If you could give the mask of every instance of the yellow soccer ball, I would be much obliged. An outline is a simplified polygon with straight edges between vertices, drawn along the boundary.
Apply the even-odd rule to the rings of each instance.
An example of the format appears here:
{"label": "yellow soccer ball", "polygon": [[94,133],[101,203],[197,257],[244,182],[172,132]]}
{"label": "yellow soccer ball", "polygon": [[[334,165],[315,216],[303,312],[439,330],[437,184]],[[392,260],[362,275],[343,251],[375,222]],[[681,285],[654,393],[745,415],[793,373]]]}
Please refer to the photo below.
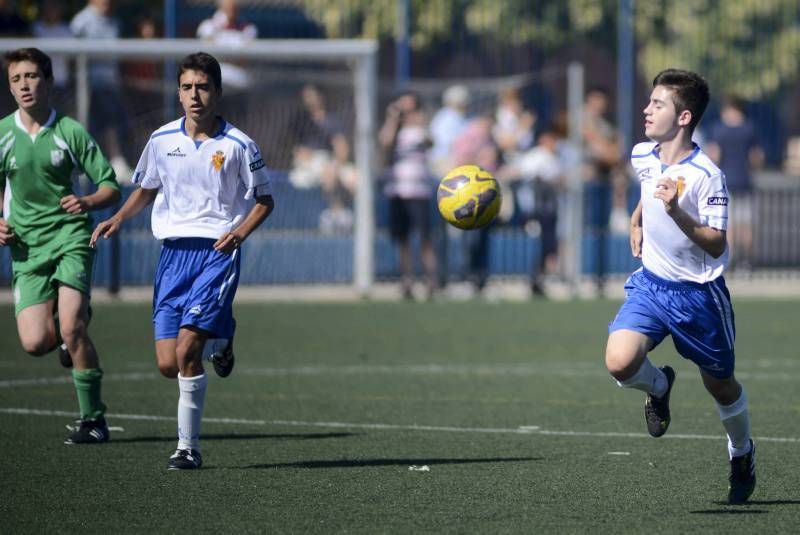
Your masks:
{"label": "yellow soccer ball", "polygon": [[467,230],[480,228],[486,226],[494,220],[500,210],[502,199],[499,184],[491,173],[475,165],[465,165],[456,168],[449,172],[440,182],[437,193],[437,203],[440,214],[449,223],[458,228]]}

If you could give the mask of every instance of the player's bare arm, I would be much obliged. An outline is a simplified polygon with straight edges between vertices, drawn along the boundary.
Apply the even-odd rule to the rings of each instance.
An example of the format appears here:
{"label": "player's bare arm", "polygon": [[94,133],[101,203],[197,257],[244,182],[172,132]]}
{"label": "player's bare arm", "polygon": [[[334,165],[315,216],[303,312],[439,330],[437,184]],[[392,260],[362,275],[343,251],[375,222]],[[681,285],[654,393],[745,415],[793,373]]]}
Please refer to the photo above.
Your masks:
{"label": "player's bare arm", "polygon": [[663,178],[659,182],[653,197],[662,200],[666,211],[684,233],[691,240],[714,258],[718,258],[724,253],[726,246],[726,235],[725,231],[702,225],[696,221],[678,205],[678,189],[677,182],[669,178]]}
{"label": "player's bare arm", "polygon": [[640,200],[633,212],[631,216],[630,239],[630,243],[632,255],[636,258],[641,258],[642,252],[643,233],[642,226],[642,201]]}
{"label": "player's bare arm", "polygon": [[94,231],[90,240],[90,245],[94,246],[98,239],[101,237],[108,239],[118,231],[123,221],[138,214],[143,209],[154,201],[158,193],[158,189],[153,189],[137,188],[130,196],[121,208],[110,218],[98,224]]}
{"label": "player's bare arm", "polygon": [[93,193],[83,197],[79,197],[73,194],[63,197],[60,201],[61,207],[70,214],[80,214],[109,207],[119,201],[121,194],[118,190],[109,187],[101,186]]}
{"label": "player's bare arm", "polygon": [[[8,245],[13,242],[15,237],[13,231],[4,218],[0,217],[0,246],[4,246]],[[4,198],[4,190],[0,189],[0,199]]]}
{"label": "player's bare arm", "polygon": [[270,195],[256,197],[256,203],[239,226],[235,229],[222,235],[214,244],[214,249],[225,253],[230,254],[257,228],[264,222],[274,209],[274,198]]}

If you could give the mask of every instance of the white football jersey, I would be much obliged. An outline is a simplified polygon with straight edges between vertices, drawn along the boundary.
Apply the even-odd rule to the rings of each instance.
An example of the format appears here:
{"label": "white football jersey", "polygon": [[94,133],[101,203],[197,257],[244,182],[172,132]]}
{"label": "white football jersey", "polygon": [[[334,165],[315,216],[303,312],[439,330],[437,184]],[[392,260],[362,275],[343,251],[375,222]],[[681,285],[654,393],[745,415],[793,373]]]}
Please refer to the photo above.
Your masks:
{"label": "white football jersey", "polygon": [[133,176],[133,182],[143,188],[159,190],[153,205],[151,221],[153,234],[158,240],[186,237],[200,237],[216,239],[237,226],[249,211],[249,198],[272,194],[267,170],[258,146],[248,136],[225,121],[217,135],[202,142],[193,140],[186,134],[183,118],[166,124],[154,132],[144,149]]}
{"label": "white football jersey", "polygon": [[727,266],[729,253],[727,248],[719,258],[714,258],[689,239],[666,212],[663,201],[653,197],[660,178],[670,178],[678,183],[679,191],[678,205],[691,217],[703,225],[727,232],[728,206],[729,197],[724,175],[708,156],[696,145],[693,152],[679,163],[669,166],[663,165],[659,157],[657,144],[652,141],[636,144],[632,151],[631,162],[641,185],[641,197],[643,208],[643,232],[642,261],[645,268],[661,278],[674,281],[709,282],[722,275]]}

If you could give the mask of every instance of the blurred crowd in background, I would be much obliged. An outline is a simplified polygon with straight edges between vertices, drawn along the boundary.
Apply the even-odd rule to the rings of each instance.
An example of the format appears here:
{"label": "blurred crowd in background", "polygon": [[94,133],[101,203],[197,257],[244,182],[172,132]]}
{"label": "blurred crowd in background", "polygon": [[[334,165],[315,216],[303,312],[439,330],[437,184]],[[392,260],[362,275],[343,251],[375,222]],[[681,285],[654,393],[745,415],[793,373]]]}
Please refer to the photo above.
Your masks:
{"label": "blurred crowd in background", "polygon": [[[428,297],[436,294],[447,281],[442,276],[442,234],[464,249],[460,276],[481,293],[488,280],[490,236],[496,227],[519,227],[538,242],[539,252],[529,269],[531,295],[546,296],[548,284],[563,277],[566,214],[571,207],[566,193],[569,171],[579,167],[590,200],[584,208],[584,231],[592,236],[595,277],[601,289],[606,273],[607,238],[627,235],[638,192],[628,170],[627,152],[615,123],[613,78],[602,60],[592,65],[593,53],[584,51],[587,67],[581,153],[568,139],[564,57],[557,68],[542,67],[542,60],[531,60],[530,71],[496,72],[479,84],[471,84],[476,70],[473,61],[460,71],[452,64],[449,78],[397,81],[382,67],[376,149],[381,157],[379,219],[397,246],[399,274],[404,295],[411,298],[416,271],[422,272]],[[224,62],[225,117],[254,134],[281,178],[296,190],[319,190],[325,204],[313,217],[320,233],[330,235],[350,233],[353,226],[353,199],[359,178],[353,162],[353,105],[349,85],[330,72],[285,79],[280,88],[264,85],[276,74],[251,62]],[[90,132],[99,140],[122,183],[129,181],[133,164],[148,132],[165,121],[163,96],[173,81],[160,62],[93,60],[89,71],[91,90]],[[726,172],[736,208],[736,226],[731,228],[735,267],[746,271],[753,265],[754,231],[758,210],[753,198],[754,172],[782,162],[790,167],[795,150],[791,136],[775,158],[774,131],[764,140],[758,124],[747,115],[755,104],[733,93],[718,95],[696,139]],[[164,36],[161,1],[133,11],[130,2],[103,0],[81,2],[0,0],[0,36],[9,37],[112,39],[127,37],[150,39]],[[438,180],[450,169],[470,162],[493,172],[503,188],[504,207],[494,227],[467,233],[445,227],[435,216],[433,201]],[[280,37],[280,24],[266,25],[257,8],[243,10],[236,0],[184,1],[179,36],[241,47],[260,37]],[[74,77],[67,59],[53,55],[58,108],[67,113],[74,111]],[[305,27],[303,37],[324,37],[324,29],[293,19],[292,28]],[[398,44],[382,42],[381,62],[391,57]],[[633,110],[638,114],[645,83]],[[418,245],[421,271],[413,257]],[[635,127],[635,140],[641,140],[641,128]],[[13,109],[6,95],[3,109]]]}

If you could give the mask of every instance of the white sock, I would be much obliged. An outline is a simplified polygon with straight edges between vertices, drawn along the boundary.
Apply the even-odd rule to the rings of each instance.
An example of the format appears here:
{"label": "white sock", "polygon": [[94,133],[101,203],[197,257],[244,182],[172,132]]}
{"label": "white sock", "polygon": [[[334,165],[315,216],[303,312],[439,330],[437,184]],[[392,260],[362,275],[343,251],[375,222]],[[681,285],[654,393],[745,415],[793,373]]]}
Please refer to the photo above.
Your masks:
{"label": "white sock", "polygon": [[220,353],[224,351],[228,344],[230,340],[223,338],[208,338],[204,346],[202,356],[203,361],[209,361],[212,354],[216,353]]}
{"label": "white sock", "polygon": [[743,388],[739,399],[730,405],[724,406],[717,403],[718,412],[728,437],[728,450],[730,458],[737,457],[747,454],[751,450],[750,433],[750,428],[747,396]]}
{"label": "white sock", "polygon": [[620,387],[637,389],[654,395],[659,398],[666,393],[668,386],[668,382],[665,374],[651,363],[648,358],[645,358],[641,366],[634,376],[624,381],[616,381]]}
{"label": "white sock", "polygon": [[194,449],[199,451],[199,437],[207,383],[207,376],[204,372],[202,375],[188,378],[178,374],[178,381],[180,393],[178,405],[178,449]]}

